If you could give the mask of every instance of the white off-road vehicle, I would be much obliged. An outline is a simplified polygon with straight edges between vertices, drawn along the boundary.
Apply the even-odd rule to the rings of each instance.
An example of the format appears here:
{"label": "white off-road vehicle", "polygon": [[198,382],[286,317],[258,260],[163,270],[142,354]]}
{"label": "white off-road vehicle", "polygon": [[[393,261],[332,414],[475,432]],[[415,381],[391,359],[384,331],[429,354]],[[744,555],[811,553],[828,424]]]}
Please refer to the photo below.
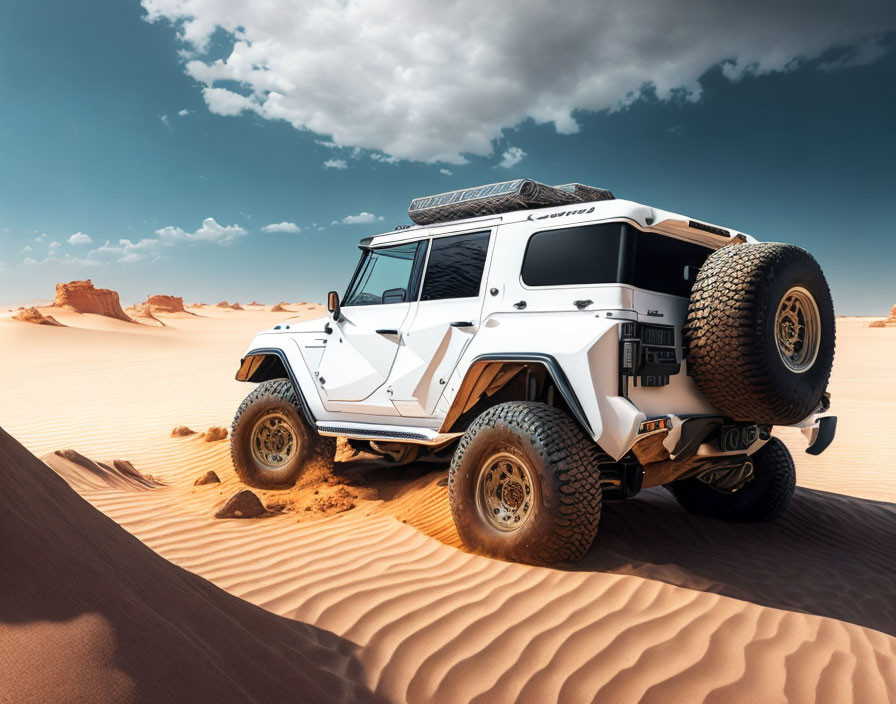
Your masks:
{"label": "white off-road vehicle", "polygon": [[808,453],[817,455],[832,442],[836,422],[826,390],[834,354],[834,313],[829,289],[819,265],[807,251],[787,244],[761,243],[742,233],[621,199],[604,190],[576,184],[555,187],[519,180],[417,199],[408,210],[415,225],[360,241],[361,259],[344,295],[329,293],[329,318],[284,322],[255,336],[242,361],[236,379],[259,384],[242,403],[233,422],[232,457],[237,474],[249,485],[266,488],[290,487],[310,462],[332,463],[337,437],[395,463],[450,457],[449,499],[459,535],[469,548],[506,559],[533,562],[573,561],[583,556],[596,536],[603,499],[629,499],[644,487],[665,486],[687,511],[728,521],[769,521],[782,515],[795,489],[794,464],[784,444],[771,434],[773,426],[797,426],[808,436]]}

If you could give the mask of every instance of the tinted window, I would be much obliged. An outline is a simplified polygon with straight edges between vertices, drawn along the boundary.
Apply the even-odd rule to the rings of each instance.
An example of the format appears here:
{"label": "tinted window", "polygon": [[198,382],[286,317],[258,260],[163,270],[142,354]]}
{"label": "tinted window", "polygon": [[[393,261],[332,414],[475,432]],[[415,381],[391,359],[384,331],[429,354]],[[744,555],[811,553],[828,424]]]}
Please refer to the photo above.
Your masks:
{"label": "tinted window", "polygon": [[410,300],[409,288],[415,256],[420,243],[413,242],[396,246],[369,250],[365,252],[350,290],[343,305],[348,306],[370,305],[388,303],[397,303]]}
{"label": "tinted window", "polygon": [[546,286],[605,283],[617,282],[617,271],[619,259],[620,236],[624,226],[620,223],[606,223],[539,232],[533,235],[529,240],[522,267],[522,279],[528,286]]}
{"label": "tinted window", "polygon": [[432,240],[431,250],[423,284],[421,301],[457,298],[478,297],[489,243],[490,232],[439,238]]}
{"label": "tinted window", "polygon": [[689,281],[685,275],[685,267],[692,267],[695,274],[712,250],[700,245],[653,233],[644,232],[625,223],[603,223],[541,232],[531,235],[522,266],[522,278],[525,284],[532,286],[585,285],[605,283],[624,283],[648,290],[686,297],[690,295],[693,277]]}
{"label": "tinted window", "polygon": [[643,232],[630,227],[630,232],[634,233],[633,273],[631,282],[634,286],[653,291],[685,297],[689,297],[694,277],[689,280],[685,277],[685,267],[692,267],[695,275],[712,250],[700,245],[653,233]]}

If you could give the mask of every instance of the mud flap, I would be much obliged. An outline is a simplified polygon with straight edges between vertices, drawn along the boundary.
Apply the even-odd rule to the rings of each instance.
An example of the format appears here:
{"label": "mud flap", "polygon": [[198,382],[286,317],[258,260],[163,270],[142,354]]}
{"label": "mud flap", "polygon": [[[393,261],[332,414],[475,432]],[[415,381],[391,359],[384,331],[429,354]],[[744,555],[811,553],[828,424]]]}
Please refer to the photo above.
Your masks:
{"label": "mud flap", "polygon": [[819,455],[831,444],[835,436],[837,420],[837,416],[826,416],[819,419],[816,426],[806,429],[804,432],[810,440],[810,444],[806,449],[806,453],[813,455]]}

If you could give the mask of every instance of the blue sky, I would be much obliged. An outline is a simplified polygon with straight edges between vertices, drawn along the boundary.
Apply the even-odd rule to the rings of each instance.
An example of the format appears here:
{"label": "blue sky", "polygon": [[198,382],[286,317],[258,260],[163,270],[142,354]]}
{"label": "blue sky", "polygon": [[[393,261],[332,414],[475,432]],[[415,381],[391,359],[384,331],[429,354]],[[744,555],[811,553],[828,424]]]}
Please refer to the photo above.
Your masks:
{"label": "blue sky", "polygon": [[896,188],[896,12],[887,3],[859,2],[849,18],[814,2],[816,16],[743,16],[735,3],[708,21],[700,0],[690,0],[678,21],[685,35],[677,45],[662,17],[646,28],[635,7],[631,21],[618,14],[617,26],[588,26],[594,5],[569,2],[567,10],[591,13],[559,34],[546,26],[537,3],[523,25],[478,34],[436,3],[419,33],[408,32],[410,18],[340,3],[268,2],[264,17],[232,0],[11,1],[0,6],[0,305],[51,297],[56,282],[89,277],[132,302],[154,293],[182,294],[186,300],[323,300],[329,288],[343,289],[356,261],[358,239],[407,222],[406,205],[415,196],[523,176],[550,183],[580,181],[609,188],[624,197],[810,249],[823,264],[840,314],[879,314],[896,302],[896,231],[891,214]]}

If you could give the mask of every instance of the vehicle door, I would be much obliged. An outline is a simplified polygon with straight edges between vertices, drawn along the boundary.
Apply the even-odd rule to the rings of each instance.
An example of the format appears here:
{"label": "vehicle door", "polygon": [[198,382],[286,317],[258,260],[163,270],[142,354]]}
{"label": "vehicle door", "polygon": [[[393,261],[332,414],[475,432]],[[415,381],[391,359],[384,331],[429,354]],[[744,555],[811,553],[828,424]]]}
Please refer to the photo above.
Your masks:
{"label": "vehicle door", "polygon": [[415,260],[419,263],[416,272],[418,281],[426,244],[423,240],[391,246],[366,249],[342,304],[339,319],[329,322],[333,332],[328,338],[318,371],[318,379],[328,401],[360,401],[374,393],[387,379],[399,348],[400,332],[411,307],[411,301],[416,298],[415,281]]}
{"label": "vehicle door", "polygon": [[413,306],[403,329],[402,342],[389,382],[392,402],[401,415],[423,417],[431,415],[450,375],[479,326],[481,316],[486,266],[492,238],[492,230],[436,237],[431,240],[421,287],[420,301]]}

